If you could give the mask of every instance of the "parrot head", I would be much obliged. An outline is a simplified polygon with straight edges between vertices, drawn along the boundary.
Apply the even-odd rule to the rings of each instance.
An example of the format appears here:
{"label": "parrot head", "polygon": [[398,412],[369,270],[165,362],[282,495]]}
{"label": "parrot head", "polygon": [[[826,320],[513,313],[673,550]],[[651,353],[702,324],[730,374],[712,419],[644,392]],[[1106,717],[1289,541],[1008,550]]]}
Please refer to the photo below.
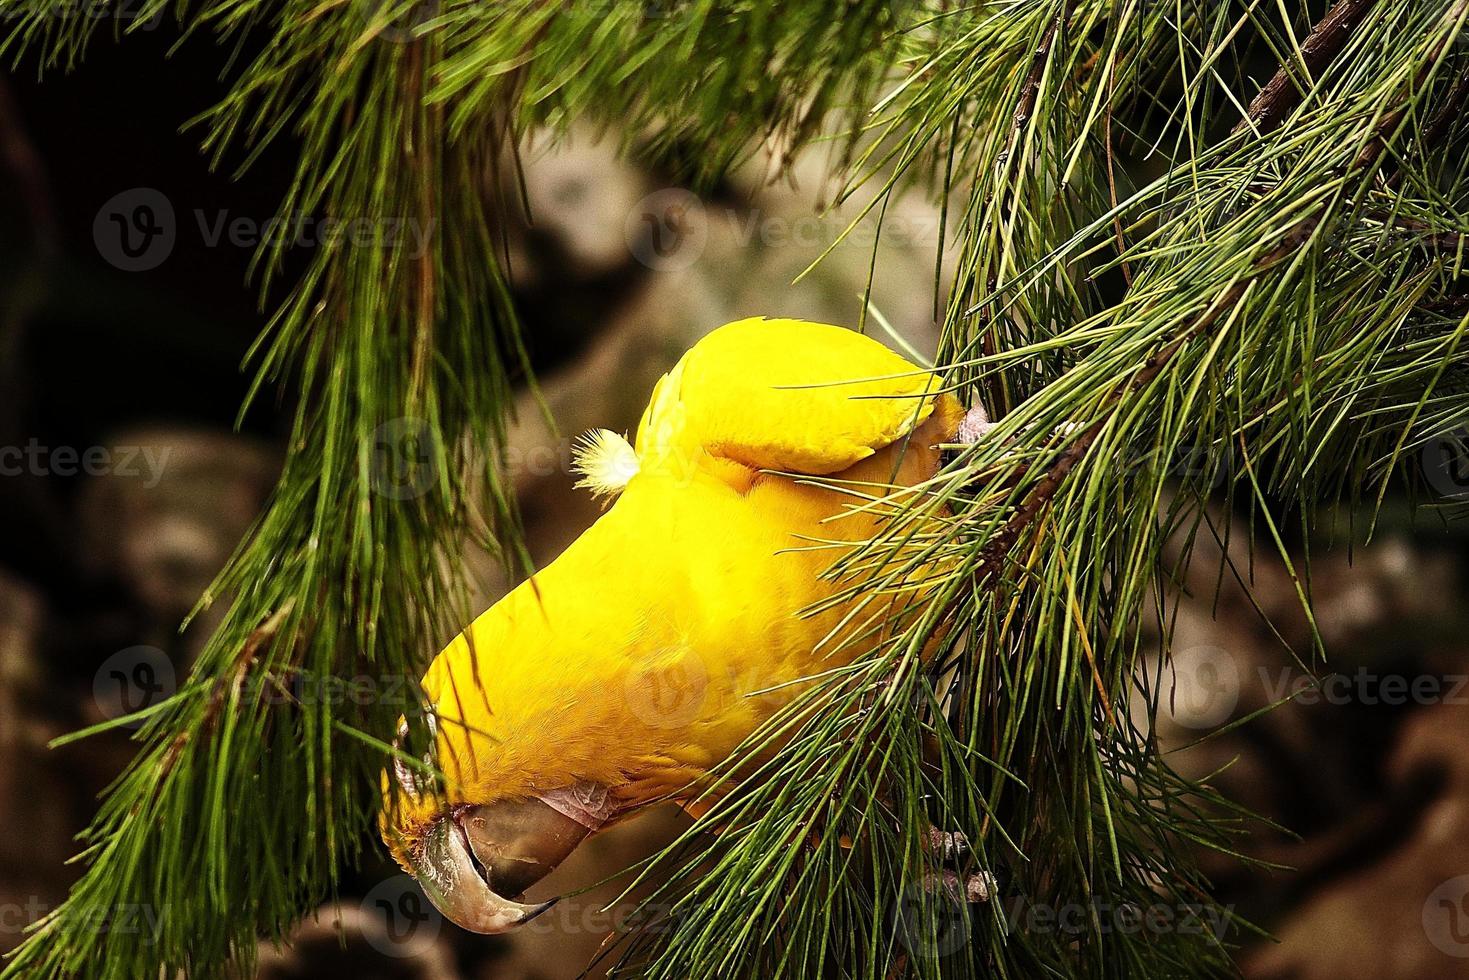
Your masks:
{"label": "parrot head", "polygon": [[[457,689],[451,668],[465,659],[447,652],[437,663],[451,669],[431,671],[423,686],[431,699],[426,719],[431,748],[424,755],[422,769],[396,757],[383,779],[385,804],[379,827],[395,858],[420,884],[445,917],[469,931],[490,934],[506,932],[548,910],[558,899],[526,903],[524,893],[554,870],[583,841],[607,823],[614,809],[605,786],[580,779],[547,791],[533,786],[556,783],[559,773],[551,762],[556,754],[545,748],[539,769],[517,749],[535,744],[494,731],[498,717],[484,704],[485,691]],[[395,747],[401,754],[409,740],[407,721],[401,723]],[[437,696],[441,678],[448,678],[449,694]]]}

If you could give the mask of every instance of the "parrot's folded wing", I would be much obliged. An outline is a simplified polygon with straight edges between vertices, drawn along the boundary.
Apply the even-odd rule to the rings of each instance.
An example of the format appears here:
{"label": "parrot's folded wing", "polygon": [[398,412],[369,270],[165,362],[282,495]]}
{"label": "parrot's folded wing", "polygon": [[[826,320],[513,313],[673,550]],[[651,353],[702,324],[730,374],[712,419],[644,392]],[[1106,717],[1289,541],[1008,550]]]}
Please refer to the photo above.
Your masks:
{"label": "parrot's folded wing", "polygon": [[[698,342],[658,384],[637,433],[637,453],[644,460],[697,449],[756,468],[820,475],[838,473],[901,438],[930,417],[941,389],[938,377],[914,365],[875,340],[841,327],[796,320],[753,318],[724,325]],[[945,406],[954,401],[944,394]]]}

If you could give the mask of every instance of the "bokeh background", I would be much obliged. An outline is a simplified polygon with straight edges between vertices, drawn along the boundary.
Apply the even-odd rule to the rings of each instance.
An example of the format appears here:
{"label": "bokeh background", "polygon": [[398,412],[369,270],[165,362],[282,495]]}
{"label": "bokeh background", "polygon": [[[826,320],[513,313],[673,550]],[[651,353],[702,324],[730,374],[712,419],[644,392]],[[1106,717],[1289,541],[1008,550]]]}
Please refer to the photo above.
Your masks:
{"label": "bokeh background", "polygon": [[[208,106],[220,64],[206,44],[164,55],[174,39],[162,28],[135,33],[124,50],[102,42],[73,74],[0,76],[0,952],[64,897],[77,869],[64,865],[102,790],[132,755],[125,731],[50,750],[51,739],[167,695],[212,627],[207,613],[181,632],[178,626],[260,511],[280,463],[293,393],[274,393],[237,420],[249,379],[241,360],[269,314],[248,267],[290,175],[289,143],[279,144],[241,178],[207,168],[195,134],[177,124]],[[1315,684],[1286,651],[1307,648],[1308,630],[1289,571],[1266,547],[1251,553],[1242,532],[1222,541],[1205,529],[1178,597],[1174,659],[1150,666],[1170,690],[1157,724],[1181,769],[1205,776],[1273,823],[1254,823],[1241,848],[1274,868],[1206,857],[1221,901],[1274,936],[1229,932],[1247,977],[1469,977],[1469,533],[1390,497],[1372,536],[1342,513],[1319,513],[1309,529],[1316,618],[1332,657]],[[941,251],[939,210],[923,193],[909,192],[888,209],[880,237],[871,218],[796,283],[857,212],[823,213],[831,191],[820,151],[797,159],[792,177],[771,181],[768,152],[699,197],[660,170],[624,161],[600,134],[580,130],[564,143],[534,137],[524,151],[533,223],[510,230],[513,285],[553,428],[525,392],[509,452],[531,551],[538,564],[553,558],[599,511],[568,471],[572,438],[589,427],[632,428],[655,379],[703,332],[737,317],[764,313],[854,324],[864,307],[920,353],[935,349],[934,272]],[[385,857],[369,857],[336,900],[302,922],[293,949],[262,949],[262,977],[560,978],[577,975],[632,908],[617,881],[572,898],[513,938],[472,937],[441,921]],[[585,846],[544,888],[585,886],[644,857],[687,825],[679,812],[656,813]],[[1469,467],[1446,441],[1421,461],[1441,498],[1469,495]],[[469,569],[484,607],[511,585],[488,557]],[[321,228],[308,217],[286,227],[303,257]],[[1201,737],[1289,697],[1289,703],[1194,746]],[[412,248],[413,228],[362,246]],[[1174,916],[1139,928],[1187,928]]]}

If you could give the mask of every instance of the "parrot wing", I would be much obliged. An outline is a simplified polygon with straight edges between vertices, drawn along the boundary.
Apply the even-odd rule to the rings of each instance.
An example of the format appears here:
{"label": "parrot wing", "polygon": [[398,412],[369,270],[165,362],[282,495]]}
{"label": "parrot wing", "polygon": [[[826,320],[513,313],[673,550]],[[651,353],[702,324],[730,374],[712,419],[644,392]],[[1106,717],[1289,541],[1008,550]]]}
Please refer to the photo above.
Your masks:
{"label": "parrot wing", "polygon": [[906,435],[929,418],[942,391],[939,377],[918,367],[875,340],[845,328],[799,320],[752,318],[730,323],[703,337],[657,385],[637,432],[637,454],[646,463],[697,449],[753,468],[822,475],[840,472]]}

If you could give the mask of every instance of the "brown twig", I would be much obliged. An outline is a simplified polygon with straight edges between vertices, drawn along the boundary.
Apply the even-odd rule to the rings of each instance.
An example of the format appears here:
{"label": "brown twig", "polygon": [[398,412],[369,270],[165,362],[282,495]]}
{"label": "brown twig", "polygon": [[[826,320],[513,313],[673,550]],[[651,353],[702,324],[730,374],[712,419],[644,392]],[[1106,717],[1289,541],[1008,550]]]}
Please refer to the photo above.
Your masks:
{"label": "brown twig", "polygon": [[1339,0],[1315,26],[1301,46],[1302,65],[1306,77],[1298,82],[1290,61],[1283,62],[1273,76],[1250,103],[1246,117],[1235,126],[1234,133],[1251,126],[1262,135],[1276,128],[1292,110],[1300,104],[1313,79],[1320,75],[1345,46],[1355,28],[1373,5],[1373,0]]}
{"label": "brown twig", "polygon": [[1130,379],[1112,392],[1104,406],[1105,414],[1086,428],[1027,494],[1021,504],[986,546],[980,560],[978,576],[986,576],[1011,549],[1021,533],[1040,513],[1099,436],[1111,417],[1110,411],[1128,395],[1152,381],[1180,348],[1192,337],[1208,329],[1243,296],[1253,281],[1287,255],[1306,237],[1295,232],[1309,223],[1308,218],[1286,233],[1283,242],[1257,259],[1249,275],[1237,281],[1181,334],[1165,346],[1154,352]]}
{"label": "brown twig", "polygon": [[[1395,132],[1405,116],[1408,108],[1401,99],[1399,105],[1385,115],[1372,137],[1364,147],[1353,166],[1364,169],[1374,164],[1386,149],[1389,137]],[[1418,72],[1414,82],[1415,89],[1425,84],[1432,70],[1444,53],[1450,39],[1445,35],[1430,51],[1427,61]],[[1456,22],[1462,20],[1469,5],[1469,0],[1459,0],[1445,16],[1446,20]]]}
{"label": "brown twig", "polygon": [[1067,3],[1058,13],[1045,30],[1032,57],[1031,66],[1022,84],[1020,94],[1013,117],[1012,125],[1002,160],[1008,162],[1019,142],[1021,134],[1034,111],[1043,75],[1057,31],[1063,22],[1069,17],[1071,4]]}
{"label": "brown twig", "polygon": [[[1109,74],[1109,90],[1104,112],[1104,132],[1103,136],[1106,164],[1106,170],[1110,204],[1114,211],[1114,228],[1119,256],[1126,255],[1127,249],[1121,213],[1118,209],[1118,199],[1115,175],[1113,132],[1112,94],[1115,89],[1115,67]],[[1130,289],[1133,282],[1130,264],[1125,258],[1119,265],[1126,287]]]}
{"label": "brown twig", "polygon": [[1413,241],[1440,252],[1456,252],[1469,244],[1469,236],[1459,232],[1436,230],[1430,223],[1411,218],[1400,218],[1392,223],[1393,227],[1402,231],[1412,233]]}
{"label": "brown twig", "polygon": [[261,649],[266,642],[273,639],[287,620],[294,606],[294,600],[288,600],[267,619],[251,631],[234,657],[231,670],[211,690],[202,716],[197,725],[179,731],[170,742],[168,748],[159,761],[159,780],[154,784],[155,788],[162,785],[162,778],[172,770],[196,732],[211,732],[217,724],[230,695],[242,687]]}
{"label": "brown twig", "polygon": [[1459,73],[1443,101],[1426,127],[1422,136],[1422,145],[1432,145],[1444,137],[1453,123],[1460,118],[1466,96],[1469,96],[1469,66]]}
{"label": "brown twig", "polygon": [[[1038,97],[1040,85],[1055,37],[1062,24],[1069,18],[1073,3],[1067,3],[1062,7],[1043,33],[1032,56],[1030,67],[1022,83],[1005,149],[998,157],[1002,169],[1007,166],[1019,142],[1024,128],[1033,113]],[[997,379],[983,383],[991,394],[991,404],[997,406],[1007,403],[1001,383]],[[995,353],[994,334],[987,328],[981,338],[981,352],[987,358]],[[992,295],[999,283],[992,274],[987,283],[987,292]],[[992,195],[986,203],[993,201]]]}
{"label": "brown twig", "polygon": [[[1442,102],[1425,127],[1417,142],[1418,147],[1431,147],[1444,138],[1452,124],[1460,117],[1466,97],[1469,96],[1469,67],[1466,67],[1456,78]],[[1390,189],[1397,189],[1401,184],[1403,172],[1400,167],[1385,178],[1385,185]]]}

